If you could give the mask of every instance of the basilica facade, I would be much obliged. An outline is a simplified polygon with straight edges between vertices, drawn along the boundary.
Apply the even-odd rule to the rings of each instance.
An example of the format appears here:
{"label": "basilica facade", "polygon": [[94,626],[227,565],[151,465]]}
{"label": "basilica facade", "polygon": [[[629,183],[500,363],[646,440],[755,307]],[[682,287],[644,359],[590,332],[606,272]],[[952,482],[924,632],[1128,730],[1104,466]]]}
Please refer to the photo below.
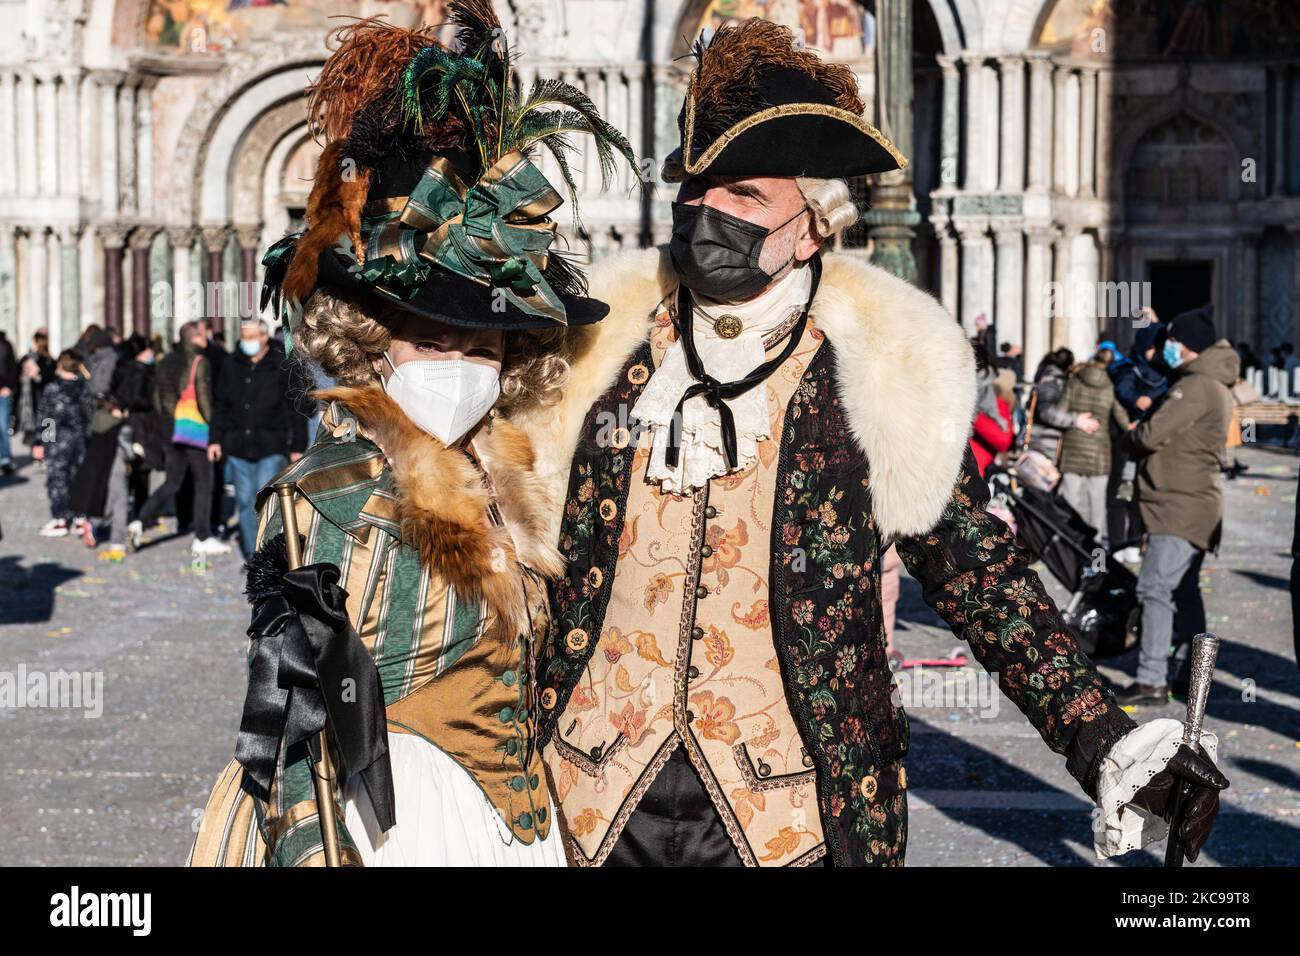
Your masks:
{"label": "basilica facade", "polygon": [[[991,324],[999,341],[1023,345],[1029,369],[1047,349],[1064,344],[1085,355],[1103,334],[1128,342],[1146,304],[1163,317],[1210,302],[1224,334],[1263,350],[1296,339],[1300,280],[1300,4],[1280,0],[496,0],[513,47],[526,54],[527,76],[559,76],[585,89],[610,121],[626,131],[649,172],[673,149],[689,46],[701,30],[753,14],[788,24],[804,43],[854,69],[874,119],[913,161],[893,182],[854,182],[868,216],[839,242],[849,253],[876,258],[934,293],[969,330]],[[9,173],[0,184],[0,327],[24,351],[35,328],[48,328],[53,350],[71,345],[88,323],[171,336],[179,322],[206,313],[232,339],[239,318],[255,314],[261,255],[269,244],[299,225],[320,147],[308,130],[302,91],[326,56],[327,35],[343,18],[382,15],[401,25],[442,22],[443,0],[0,0],[0,167]],[[585,154],[576,166],[582,223],[559,212],[569,252],[584,257],[667,239],[671,189],[644,196],[628,171],[602,192],[596,156]]]}

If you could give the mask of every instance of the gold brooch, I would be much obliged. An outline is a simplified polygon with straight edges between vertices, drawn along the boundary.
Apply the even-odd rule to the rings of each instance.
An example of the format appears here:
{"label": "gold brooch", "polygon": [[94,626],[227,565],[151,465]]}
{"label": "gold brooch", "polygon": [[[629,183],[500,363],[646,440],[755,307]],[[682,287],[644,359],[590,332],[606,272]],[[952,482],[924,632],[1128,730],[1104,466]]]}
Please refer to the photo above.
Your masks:
{"label": "gold brooch", "polygon": [[739,317],[731,314],[724,314],[714,322],[714,330],[718,337],[724,339],[735,339],[743,329],[743,324]]}

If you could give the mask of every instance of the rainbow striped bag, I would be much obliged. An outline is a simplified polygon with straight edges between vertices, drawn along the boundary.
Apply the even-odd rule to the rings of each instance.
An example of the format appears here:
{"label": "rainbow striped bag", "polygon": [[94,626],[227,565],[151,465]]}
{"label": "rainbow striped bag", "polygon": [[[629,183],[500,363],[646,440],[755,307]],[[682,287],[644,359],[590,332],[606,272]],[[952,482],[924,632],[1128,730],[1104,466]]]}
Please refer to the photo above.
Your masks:
{"label": "rainbow striped bag", "polygon": [[196,368],[202,356],[196,356],[191,368],[187,385],[181,393],[174,414],[174,426],[172,441],[176,443],[206,449],[209,443],[209,427],[199,411],[195,381]]}

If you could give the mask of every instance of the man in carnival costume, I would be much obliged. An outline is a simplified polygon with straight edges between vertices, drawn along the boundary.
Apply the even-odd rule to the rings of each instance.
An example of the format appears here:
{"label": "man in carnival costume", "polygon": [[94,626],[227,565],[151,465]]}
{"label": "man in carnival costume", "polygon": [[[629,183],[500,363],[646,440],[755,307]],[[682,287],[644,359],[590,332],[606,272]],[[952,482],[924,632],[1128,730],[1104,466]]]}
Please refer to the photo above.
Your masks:
{"label": "man in carnival costume", "polygon": [[1196,786],[1181,834],[1193,859],[1209,833],[1226,781],[1208,758],[1180,745],[1181,725],[1169,719],[1138,727],[1119,707],[1073,639],[1004,523],[984,510],[989,494],[968,453],[967,431],[975,410],[975,362],[959,325],[927,294],[857,259],[822,251],[826,243],[859,218],[844,179],[898,168],[907,161],[865,120],[853,73],[794,46],[788,29],[751,19],[696,45],[696,65],[678,121],[682,143],[662,167],[665,180],[679,184],[670,245],[607,259],[591,272],[592,293],[612,305],[604,324],[567,333],[573,380],[559,409],[545,411],[542,471],[568,492],[554,533],[569,570],[552,589],[554,627],[537,660],[539,728],[574,860],[581,864],[898,865],[905,854],[907,718],[892,700],[881,615],[880,559],[892,541],[932,607],[970,647],[1105,814],[1097,850],[1114,854],[1163,835],[1161,818],[1175,779]]}

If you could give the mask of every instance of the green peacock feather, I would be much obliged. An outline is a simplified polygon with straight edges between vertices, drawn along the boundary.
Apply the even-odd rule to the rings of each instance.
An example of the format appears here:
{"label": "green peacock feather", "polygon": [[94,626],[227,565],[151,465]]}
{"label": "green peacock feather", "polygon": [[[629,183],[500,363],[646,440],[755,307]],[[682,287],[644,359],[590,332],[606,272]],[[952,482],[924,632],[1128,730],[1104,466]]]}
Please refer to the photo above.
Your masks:
{"label": "green peacock feather", "polygon": [[[422,132],[426,124],[438,122],[455,107],[466,117],[484,170],[512,149],[526,153],[540,145],[552,154],[564,180],[577,222],[577,188],[570,162],[576,150],[569,136],[575,133],[592,136],[601,172],[602,189],[613,179],[619,155],[635,170],[636,158],[625,136],[600,116],[592,100],[580,89],[558,79],[536,79],[527,94],[522,96],[513,88],[510,53],[503,33],[497,30],[481,34],[473,49],[457,55],[438,45],[422,49],[407,66],[402,77],[401,106],[403,120]],[[648,185],[637,175],[643,189]]]}
{"label": "green peacock feather", "polygon": [[563,81],[552,79],[534,80],[529,94],[510,111],[506,118],[507,135],[512,138],[511,148],[525,150],[534,143],[554,133],[577,132],[592,135],[598,156],[603,187],[607,186],[614,173],[617,151],[633,169],[636,165],[635,155],[625,136],[601,117],[591,99],[579,89]]}

